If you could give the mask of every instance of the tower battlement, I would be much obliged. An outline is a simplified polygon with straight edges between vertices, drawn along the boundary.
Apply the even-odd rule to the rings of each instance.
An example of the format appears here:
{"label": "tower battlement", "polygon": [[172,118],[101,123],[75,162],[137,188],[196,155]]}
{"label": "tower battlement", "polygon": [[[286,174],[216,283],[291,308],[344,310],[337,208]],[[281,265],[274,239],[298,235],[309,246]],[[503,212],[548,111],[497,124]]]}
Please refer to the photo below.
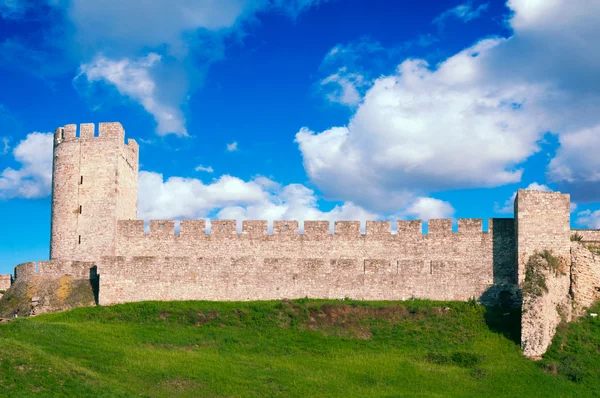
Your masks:
{"label": "tower battlement", "polygon": [[95,135],[95,125],[91,123],[82,124],[78,127],[75,123],[56,128],[54,135],[51,232],[50,258],[84,261],[93,261],[101,256],[115,254],[116,225],[117,219],[135,219],[137,211],[137,190],[139,149],[136,141],[130,138],[125,145],[125,130],[119,122],[99,123],[98,136]]}

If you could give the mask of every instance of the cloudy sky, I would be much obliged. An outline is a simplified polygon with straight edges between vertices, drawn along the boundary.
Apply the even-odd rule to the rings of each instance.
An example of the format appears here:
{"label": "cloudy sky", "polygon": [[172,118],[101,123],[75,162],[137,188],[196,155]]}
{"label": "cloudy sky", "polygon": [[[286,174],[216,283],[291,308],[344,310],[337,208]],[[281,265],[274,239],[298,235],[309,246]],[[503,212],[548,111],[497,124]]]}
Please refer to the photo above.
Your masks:
{"label": "cloudy sky", "polygon": [[68,123],[121,121],[128,136],[140,142],[139,219],[311,219],[338,220],[512,217],[512,202],[517,188],[558,190],[572,194],[572,227],[600,229],[600,2],[587,0],[430,0],[421,2],[377,0],[153,0],[0,0],[0,215],[4,225],[0,248],[0,272],[9,272],[18,262],[48,259],[52,141],[48,132]]}

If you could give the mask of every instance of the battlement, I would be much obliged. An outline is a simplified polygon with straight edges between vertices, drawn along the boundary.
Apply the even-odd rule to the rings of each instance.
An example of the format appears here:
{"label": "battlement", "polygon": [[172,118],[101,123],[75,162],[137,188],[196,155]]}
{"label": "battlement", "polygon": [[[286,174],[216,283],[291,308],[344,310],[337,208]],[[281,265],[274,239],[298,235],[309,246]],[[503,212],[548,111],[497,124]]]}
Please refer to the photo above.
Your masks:
{"label": "battlement", "polygon": [[[125,139],[125,131],[120,122],[101,122],[96,135],[95,124],[91,123],[83,123],[79,125],[79,130],[77,124],[70,124],[57,128],[54,132],[54,144],[56,146],[64,142],[79,140],[91,140],[95,139],[110,140],[115,140],[124,143]],[[137,153],[139,149],[136,141],[132,139],[128,139],[126,146],[131,150]]]}
{"label": "battlement", "polygon": [[[461,218],[458,222],[458,228],[455,233],[452,229],[452,219],[433,219],[426,223],[421,220],[375,221],[366,221],[366,227],[365,234],[361,233],[359,221],[343,221],[309,220],[302,222],[295,220],[273,220],[272,232],[269,232],[268,220],[245,220],[241,222],[241,233],[237,233],[237,220],[210,220],[210,232],[205,220],[180,220],[179,234],[175,231],[176,220],[150,220],[147,231],[142,220],[117,220],[117,226],[118,236],[126,238],[145,237],[158,239],[172,237],[178,237],[182,239],[209,239],[213,240],[242,239],[264,239],[287,240],[292,239],[315,240],[335,239],[350,240],[360,239],[373,240],[384,240],[405,239],[409,237],[422,238],[429,236],[449,236],[474,233],[487,234],[494,227],[500,230],[513,229],[514,219],[488,219],[488,231],[483,231],[483,219]],[[424,224],[428,224],[428,233],[424,234],[422,230]],[[397,233],[392,233],[392,226],[396,226]],[[299,233],[301,222],[303,226],[303,233]]]}

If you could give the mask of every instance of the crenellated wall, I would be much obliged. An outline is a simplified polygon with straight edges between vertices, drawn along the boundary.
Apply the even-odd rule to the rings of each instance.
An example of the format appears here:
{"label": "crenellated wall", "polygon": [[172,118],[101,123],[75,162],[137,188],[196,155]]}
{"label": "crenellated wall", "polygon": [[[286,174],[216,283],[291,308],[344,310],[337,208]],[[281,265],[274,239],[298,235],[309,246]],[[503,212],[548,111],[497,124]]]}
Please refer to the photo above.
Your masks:
{"label": "crenellated wall", "polygon": [[[337,221],[331,229],[330,221],[305,221],[301,229],[298,221],[274,221],[271,234],[264,220],[244,221],[238,235],[235,220],[212,220],[209,234],[204,220],[181,220],[179,231],[175,234],[175,221],[150,220],[148,232],[144,230],[144,221],[136,220],[138,187],[139,147],[132,138],[125,144],[125,131],[120,123],[100,123],[97,136],[94,124],[67,125],[56,130],[54,138],[50,261],[24,263],[15,267],[15,281],[46,280],[48,289],[65,275],[71,275],[84,290],[94,286],[93,299],[105,304],[147,300],[260,300],[290,298],[350,298],[374,300],[404,300],[412,297],[436,300],[465,300],[474,297],[487,304],[523,305],[522,328],[522,349],[527,356],[537,356],[546,351],[566,307],[581,312],[600,296],[600,262],[584,245],[570,242],[571,233],[580,233],[585,244],[600,243],[600,230],[570,230],[570,197],[561,193],[519,190],[515,202],[515,219],[489,219],[487,232],[482,231],[482,219],[459,219],[457,232],[453,232],[451,219],[429,220],[427,234],[422,234],[422,221],[396,221],[393,234],[391,221],[367,221],[365,234],[361,233],[359,221]],[[548,293],[534,297],[525,290],[523,298],[519,287],[525,280],[527,264],[530,256],[549,249],[570,272],[548,273]],[[0,290],[11,283],[10,276],[0,276]],[[87,299],[76,305],[89,305],[93,301]]]}
{"label": "crenellated wall", "polygon": [[243,221],[241,234],[237,234],[235,220],[212,220],[211,234],[206,234],[205,220],[181,220],[179,234],[175,234],[174,221],[150,221],[149,231],[145,234],[143,221],[119,221],[117,231],[117,258],[103,257],[98,270],[101,275],[100,300],[101,304],[155,299],[188,300],[250,300],[309,297],[328,298],[350,297],[359,299],[386,300],[407,299],[411,297],[442,300],[465,300],[471,297],[481,298],[493,284],[515,284],[514,228],[512,219],[489,219],[489,232],[482,232],[482,219],[459,219],[458,232],[452,232],[452,221],[448,220],[429,220],[429,234],[422,234],[421,221],[398,221],[397,234],[391,234],[391,222],[367,221],[365,235],[360,234],[360,222],[334,222],[334,234],[329,234],[329,221],[305,221],[303,234],[298,234],[298,221],[274,221],[273,234],[267,234],[267,221]]}

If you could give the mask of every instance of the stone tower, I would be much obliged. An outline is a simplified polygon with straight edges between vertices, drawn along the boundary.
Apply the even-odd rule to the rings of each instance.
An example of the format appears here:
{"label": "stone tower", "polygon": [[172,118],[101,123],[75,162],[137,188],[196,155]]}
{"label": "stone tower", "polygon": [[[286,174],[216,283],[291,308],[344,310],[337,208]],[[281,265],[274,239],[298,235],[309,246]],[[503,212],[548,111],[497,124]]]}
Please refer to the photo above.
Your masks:
{"label": "stone tower", "polygon": [[77,125],[72,124],[56,129],[54,135],[50,258],[84,261],[97,261],[104,255],[115,255],[115,247],[117,220],[135,220],[137,214],[138,146],[134,139],[130,139],[124,144],[125,132],[121,124],[117,123],[100,123],[97,137],[94,131],[94,124],[81,124],[77,135]]}

